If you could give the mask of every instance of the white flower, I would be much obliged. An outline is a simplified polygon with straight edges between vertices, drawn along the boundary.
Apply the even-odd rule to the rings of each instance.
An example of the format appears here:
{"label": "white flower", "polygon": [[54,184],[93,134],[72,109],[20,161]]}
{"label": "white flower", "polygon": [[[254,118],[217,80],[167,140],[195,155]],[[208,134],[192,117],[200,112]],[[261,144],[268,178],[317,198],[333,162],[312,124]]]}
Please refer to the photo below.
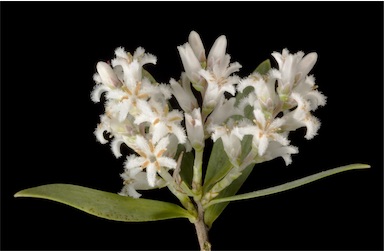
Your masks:
{"label": "white flower", "polygon": [[237,124],[233,119],[229,119],[227,123],[220,125],[214,126],[214,127],[210,129],[213,131],[211,138],[215,143],[217,139],[221,138],[223,143],[224,150],[232,164],[237,167],[239,166],[239,161],[238,163],[242,150],[241,143],[240,139],[236,133],[237,128]]}
{"label": "white flower", "polygon": [[146,169],[148,184],[152,187],[154,187],[156,183],[157,172],[160,171],[160,167],[165,167],[169,169],[175,169],[177,165],[176,161],[171,158],[163,156],[167,149],[169,142],[169,138],[167,137],[162,138],[158,143],[154,145],[151,140],[148,140],[139,134],[136,138],[134,151],[135,150],[140,156],[132,155],[128,156],[126,163],[126,169],[132,169],[137,168]]}
{"label": "white flower", "polygon": [[311,106],[309,102],[303,98],[300,94],[296,93],[292,93],[291,98],[297,103],[297,107],[292,111],[284,115],[283,117],[286,121],[285,126],[284,124],[283,129],[288,131],[292,131],[305,126],[307,129],[305,137],[307,139],[312,139],[316,135],[318,130],[320,127],[320,121],[314,116],[310,112]]}
{"label": "white flower", "polygon": [[[142,69],[138,61],[135,59],[130,63],[124,59],[120,59],[121,63],[124,67],[122,68],[124,76],[122,86],[118,88],[112,88],[109,86],[101,84],[96,85],[91,95],[93,101],[98,102],[100,101],[100,97],[103,92],[107,92],[106,95],[107,102],[106,103],[106,112],[116,117],[121,121],[125,119],[129,113],[133,115],[139,112],[138,104],[141,101],[147,101],[151,96],[155,96],[162,92],[163,89],[151,84],[149,80],[145,78],[143,80],[141,73]],[[95,75],[95,81],[102,77]]]}
{"label": "white flower", "polygon": [[280,134],[281,128],[285,123],[285,120],[281,118],[276,118],[272,120],[266,120],[265,116],[261,110],[255,109],[253,113],[254,117],[253,124],[249,123],[243,127],[239,127],[236,131],[241,140],[243,136],[248,135],[253,135],[253,145],[258,151],[259,156],[263,156],[267,149],[270,141],[278,141],[281,145],[285,146],[289,144],[289,141],[286,136],[281,133]]}
{"label": "white flower", "polygon": [[117,47],[115,51],[116,58],[119,58],[124,59],[129,63],[130,63],[134,60],[137,60],[140,64],[140,66],[142,66],[149,63],[154,64],[156,64],[157,60],[156,56],[153,55],[148,53],[145,53],[145,49],[141,47],[138,47],[135,51],[133,55],[133,57],[128,51],[127,53],[123,47]]}
{"label": "white flower", "polygon": [[253,87],[253,91],[249,95],[249,104],[254,107],[260,107],[264,112],[268,112],[271,116],[275,109],[275,108],[279,106],[280,102],[279,98],[275,90],[275,86],[276,78],[274,78],[272,74],[268,75],[261,76],[260,74],[255,72],[246,78],[240,81],[239,85],[237,87],[239,92],[243,92],[245,88],[249,87]]}
{"label": "white flower", "polygon": [[216,125],[220,125],[223,123],[229,118],[234,115],[243,115],[243,113],[240,109],[235,106],[236,99],[234,98],[226,99],[222,96],[221,98],[213,111],[209,116],[206,121],[206,126],[209,133],[213,133],[213,129]]}
{"label": "white flower", "polygon": [[200,108],[195,108],[192,112],[191,114],[187,113],[185,115],[185,120],[188,137],[189,140],[193,147],[193,148],[197,149],[201,149],[203,148],[205,144],[204,139],[204,131]]}
{"label": "white flower", "polygon": [[99,74],[100,78],[102,83],[112,88],[121,86],[121,83],[116,74],[109,64],[108,64],[104,62],[98,62],[96,66],[98,74]]}
{"label": "white flower", "polygon": [[315,83],[315,78],[311,75],[312,76],[307,76],[304,81],[303,81],[292,90],[292,92],[298,93],[300,95],[306,100],[309,102],[310,106],[310,110],[312,111],[316,110],[319,106],[324,106],[326,103],[326,98],[322,93],[317,90],[317,87]]}
{"label": "white flower", "polygon": [[120,121],[116,118],[105,115],[100,115],[100,122],[96,128],[94,132],[95,136],[100,143],[104,144],[108,142],[104,136],[104,132],[109,133],[109,138],[114,138],[111,143],[111,148],[113,153],[117,158],[122,156],[120,150],[121,144],[125,143],[129,147],[133,146],[134,140],[136,135],[139,134],[140,128],[131,121],[133,117],[129,116],[123,121]]}
{"label": "white flower", "polygon": [[267,161],[274,159],[278,157],[282,157],[284,160],[286,165],[288,166],[292,162],[291,155],[296,153],[297,155],[298,151],[297,147],[293,146],[285,146],[280,144],[279,142],[274,141],[269,144],[267,149],[264,155],[262,156],[258,156],[256,159],[256,163],[259,163]]}
{"label": "white flower", "polygon": [[188,42],[183,45],[177,47],[186,74],[190,80],[194,85],[196,87],[201,85],[203,79],[200,75],[199,72],[202,68],[202,67],[191,46]]}
{"label": "white flower", "polygon": [[181,78],[181,85],[173,79],[170,80],[170,84],[172,89],[172,93],[175,97],[177,100],[180,106],[184,111],[188,113],[192,112],[193,109],[198,107],[198,104],[196,98],[193,93],[191,89],[191,85],[190,81],[185,73],[182,73]]}
{"label": "white flower", "polygon": [[183,119],[183,115],[181,111],[174,109],[176,110],[169,111],[168,104],[163,105],[152,100],[149,102],[141,104],[141,113],[135,117],[135,123],[140,124],[146,122],[150,123],[150,131],[153,135],[153,140],[155,143],[163,137],[169,133],[173,133],[177,138],[181,144],[185,143],[186,137],[184,129],[180,124]]}
{"label": "white flower", "polygon": [[[190,80],[195,88],[203,93],[204,97],[204,107],[208,107],[212,110],[221,95],[225,92],[227,92],[234,95],[236,90],[234,86],[239,81],[239,77],[230,75],[240,69],[242,67],[238,62],[230,64],[230,56],[225,53],[227,44],[226,36],[222,35],[216,39],[208,55],[207,63],[205,56],[205,50],[199,35],[194,31],[192,31],[189,36],[189,42],[177,47],[187,76]],[[204,78],[207,82],[207,86],[205,86]]]}
{"label": "white flower", "polygon": [[148,190],[156,188],[159,188],[165,185],[165,181],[162,179],[157,177],[155,181],[155,185],[153,187],[149,185],[147,177],[147,173],[143,172],[141,168],[133,168],[131,169],[125,169],[124,174],[123,172],[120,176],[125,181],[123,182],[124,186],[119,194],[125,196],[129,196],[134,198],[138,198],[142,195],[136,191],[138,190]]}
{"label": "white flower", "polygon": [[227,40],[225,35],[221,35],[221,36],[217,38],[212,46],[210,51],[208,55],[208,67],[211,69],[213,69],[215,65],[221,64],[226,55]]}
{"label": "white flower", "polygon": [[232,73],[239,71],[241,65],[237,62],[230,64],[230,56],[227,54],[225,54],[227,42],[226,37],[223,35],[217,38],[208,56],[208,66],[206,70],[203,69],[199,71],[199,74],[205,78],[207,82],[207,88],[204,97],[204,101],[203,106],[213,109],[217,103],[220,97],[226,92],[230,93],[231,95],[235,95],[236,90],[234,85],[238,83],[240,79],[239,77],[235,75],[231,76]]}
{"label": "white flower", "polygon": [[284,49],[281,54],[277,52],[273,52],[272,55],[276,60],[279,66],[280,76],[278,82],[278,86],[277,90],[281,99],[285,101],[290,94],[293,88],[300,84],[302,82],[313,67],[317,60],[317,55],[315,52],[307,54],[304,58],[304,53],[300,51],[295,54],[290,54],[288,50]]}
{"label": "white flower", "polygon": [[202,65],[203,64],[204,64],[206,60],[205,50],[201,39],[198,33],[194,31],[191,31],[188,39],[190,45],[196,57]]}
{"label": "white flower", "polygon": [[100,102],[101,95],[105,92],[112,90],[116,87],[120,86],[121,81],[119,85],[118,81],[120,81],[117,77],[116,73],[113,70],[107,63],[103,62],[98,62],[97,67],[98,73],[93,74],[93,79],[96,83],[91,93],[91,100],[96,103]]}

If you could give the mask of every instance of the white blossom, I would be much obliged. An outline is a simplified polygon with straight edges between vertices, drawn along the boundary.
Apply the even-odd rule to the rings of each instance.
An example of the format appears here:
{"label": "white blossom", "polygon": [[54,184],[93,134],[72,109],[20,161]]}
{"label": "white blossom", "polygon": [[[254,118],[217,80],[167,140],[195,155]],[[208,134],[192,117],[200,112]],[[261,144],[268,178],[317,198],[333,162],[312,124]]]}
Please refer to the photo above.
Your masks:
{"label": "white blossom", "polygon": [[199,73],[202,68],[202,67],[191,46],[188,42],[183,45],[177,47],[186,74],[195,87],[200,86],[201,86],[203,78],[201,77]]}
{"label": "white blossom", "polygon": [[135,123],[140,124],[146,122],[150,123],[150,131],[153,135],[153,140],[155,143],[168,134],[171,133],[175,135],[181,144],[185,143],[186,139],[185,130],[180,124],[183,119],[183,115],[181,111],[174,109],[176,110],[169,111],[168,104],[161,104],[154,101],[149,102],[141,104],[141,113],[135,117]]}
{"label": "white blossom", "polygon": [[292,159],[291,156],[293,154],[297,154],[298,152],[298,148],[294,146],[285,146],[275,141],[269,143],[267,150],[263,156],[258,156],[256,159],[256,163],[259,163],[272,160],[278,157],[282,157],[285,162],[287,166],[292,163]]}
{"label": "white blossom", "polygon": [[192,146],[196,149],[201,149],[204,147],[205,143],[203,122],[202,121],[200,108],[195,108],[190,114],[188,113],[185,114],[185,121],[188,137],[189,140]]}
{"label": "white blossom", "polygon": [[253,87],[253,91],[249,95],[249,105],[253,106],[256,109],[260,107],[264,112],[268,112],[271,116],[276,108],[281,104],[278,96],[275,90],[275,86],[276,78],[270,75],[261,76],[259,73],[254,72],[246,78],[240,81],[240,84],[238,85],[238,89],[241,93],[246,87]]}
{"label": "white blossom", "polygon": [[125,169],[124,173],[120,174],[121,178],[125,181],[123,183],[124,185],[119,194],[125,196],[129,196],[134,198],[138,198],[142,195],[136,191],[140,190],[149,190],[151,189],[163,187],[165,185],[165,181],[162,178],[156,177],[155,181],[155,185],[153,187],[149,185],[146,172],[142,171],[141,168],[133,168],[131,169]]}
{"label": "white blossom", "polygon": [[180,106],[184,111],[188,113],[192,112],[193,109],[198,108],[198,104],[197,100],[192,91],[190,81],[185,73],[184,72],[181,76],[181,85],[176,81],[173,79],[170,80],[170,84],[172,89],[172,94],[174,95],[178,102]]}
{"label": "white blossom", "polygon": [[201,64],[204,64],[206,60],[205,49],[203,45],[202,41],[199,35],[196,31],[191,31],[188,38],[189,43],[196,57]]}
{"label": "white blossom", "polygon": [[253,145],[258,151],[259,156],[263,156],[267,149],[270,141],[276,141],[285,146],[289,144],[289,140],[281,132],[281,126],[284,126],[285,120],[281,118],[276,118],[273,120],[266,120],[265,116],[261,110],[257,109],[253,111],[254,115],[253,124],[249,123],[246,125],[240,128],[236,131],[241,140],[244,135],[252,135]]}
{"label": "white blossom", "polygon": [[204,100],[203,107],[209,107],[213,109],[217,103],[220,97],[226,92],[230,93],[231,95],[235,95],[236,90],[235,85],[239,82],[240,78],[238,76],[234,75],[231,76],[232,73],[239,71],[241,65],[237,62],[230,64],[230,55],[225,53],[226,51],[227,42],[226,37],[223,35],[216,39],[216,40],[210,51],[208,56],[208,60],[207,69],[203,69],[199,71],[199,74],[204,77],[207,82],[207,88],[204,96]]}
{"label": "white blossom", "polygon": [[311,106],[309,102],[303,98],[300,94],[296,93],[292,93],[291,98],[297,102],[297,107],[292,111],[285,114],[283,118],[287,121],[283,127],[285,129],[283,130],[292,131],[302,127],[306,127],[307,129],[305,137],[307,139],[312,139],[316,135],[318,130],[320,127],[320,121],[314,116],[310,112]]}
{"label": "white blossom", "polygon": [[239,137],[236,132],[238,128],[237,129],[237,124],[235,120],[231,119],[229,119],[227,123],[221,125],[217,125],[210,129],[213,131],[211,138],[215,143],[217,139],[221,138],[223,143],[224,150],[226,153],[229,159],[234,166],[238,167],[240,163],[238,162],[242,151],[241,143],[241,139]]}
{"label": "white blossom", "polygon": [[317,60],[317,53],[313,52],[308,54],[304,57],[304,52],[300,51],[295,54],[290,54],[288,50],[284,49],[281,54],[277,52],[273,52],[272,55],[276,60],[278,64],[280,72],[280,76],[278,82],[278,86],[277,91],[280,97],[285,101],[292,91],[294,87],[298,86],[303,82],[310,71],[313,67]]}
{"label": "white blossom", "polygon": [[167,151],[167,147],[169,143],[168,137],[165,137],[155,144],[150,140],[148,140],[142,136],[138,135],[135,143],[136,145],[134,150],[139,154],[139,156],[133,155],[128,156],[126,163],[126,169],[132,169],[140,167],[141,169],[145,169],[147,174],[148,184],[152,187],[154,187],[156,182],[157,172],[159,172],[161,167],[165,167],[168,169],[175,169],[177,165],[176,161],[173,159],[162,155]]}
{"label": "white blossom", "polygon": [[216,125],[220,125],[223,123],[232,116],[237,115],[243,115],[243,111],[239,109],[239,108],[235,106],[236,100],[235,98],[226,99],[222,96],[215,108],[212,112],[207,119],[206,124],[207,131],[212,134],[213,129]]}

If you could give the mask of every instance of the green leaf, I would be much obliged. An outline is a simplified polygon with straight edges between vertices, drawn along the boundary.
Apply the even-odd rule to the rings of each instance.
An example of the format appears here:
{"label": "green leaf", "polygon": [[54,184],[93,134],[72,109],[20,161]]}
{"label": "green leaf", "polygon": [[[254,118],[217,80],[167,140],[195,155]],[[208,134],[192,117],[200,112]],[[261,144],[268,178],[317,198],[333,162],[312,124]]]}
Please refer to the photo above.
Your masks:
{"label": "green leaf", "polygon": [[183,153],[183,157],[180,168],[180,176],[183,181],[190,187],[191,187],[192,183],[193,172],[194,156],[193,152],[192,151],[190,152],[185,152]]}
{"label": "green leaf", "polygon": [[103,218],[116,221],[135,222],[153,221],[176,218],[187,218],[194,221],[194,217],[187,211],[176,204],[160,201],[145,199],[137,199],[129,197],[121,196],[117,194],[97,190],[80,186],[68,184],[49,184],[23,190],[13,195],[16,197],[26,197],[47,199],[65,204],[83,211],[90,214]]}
{"label": "green leaf", "polygon": [[[243,170],[241,175],[222,191],[220,193],[216,198],[223,198],[231,196],[236,194],[243,184],[248,177],[252,170],[254,165],[252,164],[247,167]],[[206,209],[204,216],[204,220],[206,225],[210,228],[214,222],[223,211],[229,203],[222,203],[211,206]],[[240,158],[243,159],[247,156],[250,151],[252,147],[252,135],[246,135],[241,142],[242,146],[242,153]],[[224,158],[229,162],[228,158],[223,149],[222,150],[223,152],[221,158],[224,159]],[[220,171],[220,162],[216,166]],[[218,181],[223,177],[219,178],[218,177],[214,179]],[[220,145],[218,145],[218,152],[220,149]],[[213,159],[213,164],[216,159]],[[229,167],[227,173],[230,169]],[[222,142],[221,145],[222,148]],[[212,158],[212,154],[211,157]]]}
{"label": "green leaf", "polygon": [[273,187],[252,192],[233,196],[214,199],[209,203],[207,204],[208,210],[210,207],[214,207],[220,203],[227,203],[231,201],[241,200],[254,198],[264,196],[281,192],[295,188],[312,182],[338,173],[350,170],[359,169],[365,169],[370,167],[369,165],[361,164],[352,164],[332,169],[315,174],[293,181],[280,185]]}
{"label": "green leaf", "polygon": [[255,70],[255,72],[257,72],[262,75],[264,75],[268,73],[268,72],[271,68],[271,64],[269,59],[266,60],[259,64]]}
{"label": "green leaf", "polygon": [[[250,165],[244,169],[241,175],[235,180],[226,188],[222,191],[220,193],[213,201],[219,200],[221,198],[225,198],[233,195],[237,193],[237,192],[243,184],[248,177],[252,170],[254,165]],[[210,228],[211,228],[213,223],[219,216],[224,210],[229,203],[230,202],[225,202],[221,203],[214,204],[208,203],[209,207],[205,210],[204,217],[204,221],[206,225]]]}
{"label": "green leaf", "polygon": [[221,139],[220,137],[213,145],[211,153],[208,164],[203,187],[203,193],[205,193],[209,191],[213,186],[216,183],[220,180],[228,173],[232,166],[232,165],[227,156],[227,155],[224,150],[223,144]]}

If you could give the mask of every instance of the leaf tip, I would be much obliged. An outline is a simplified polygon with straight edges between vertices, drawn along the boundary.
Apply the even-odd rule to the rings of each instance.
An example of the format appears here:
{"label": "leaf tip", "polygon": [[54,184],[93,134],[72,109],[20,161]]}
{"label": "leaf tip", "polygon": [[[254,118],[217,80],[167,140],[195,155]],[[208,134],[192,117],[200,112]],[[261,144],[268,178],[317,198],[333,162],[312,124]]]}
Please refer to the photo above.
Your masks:
{"label": "leaf tip", "polygon": [[20,191],[14,194],[14,198],[23,197],[23,195],[22,191]]}
{"label": "leaf tip", "polygon": [[361,169],[366,169],[371,168],[371,166],[367,164],[354,164],[352,165],[356,167],[354,168]]}

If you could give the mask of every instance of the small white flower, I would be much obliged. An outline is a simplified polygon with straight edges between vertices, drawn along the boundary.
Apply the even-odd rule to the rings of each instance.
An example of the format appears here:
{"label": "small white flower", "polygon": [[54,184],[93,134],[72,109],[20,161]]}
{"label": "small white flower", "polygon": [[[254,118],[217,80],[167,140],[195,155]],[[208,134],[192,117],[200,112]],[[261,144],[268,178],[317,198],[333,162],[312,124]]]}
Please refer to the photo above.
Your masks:
{"label": "small white flower", "polygon": [[319,106],[324,106],[326,103],[326,98],[322,93],[317,90],[317,86],[316,86],[314,77],[311,75],[312,76],[307,76],[304,81],[302,81],[299,85],[294,88],[293,88],[292,92],[298,93],[300,95],[305,99],[309,101],[310,105],[310,110],[312,111],[316,110]]}
{"label": "small white flower", "polygon": [[94,133],[97,139],[100,143],[104,144],[108,142],[104,136],[104,132],[109,133],[110,138],[114,138],[111,143],[111,148],[113,153],[117,158],[122,156],[120,150],[121,144],[125,143],[129,147],[133,146],[133,142],[136,135],[139,134],[139,127],[131,121],[132,117],[131,116],[127,117],[124,121],[120,121],[114,117],[110,117],[106,115],[100,115],[100,122],[96,128]]}
{"label": "small white flower", "polygon": [[113,70],[110,65],[104,62],[98,62],[96,66],[98,74],[99,74],[102,83],[112,88],[121,86],[121,83],[116,74]]}
{"label": "small white flower", "polygon": [[298,152],[298,148],[294,146],[285,146],[275,141],[269,143],[267,150],[263,156],[258,156],[256,159],[256,163],[259,163],[267,161],[272,160],[278,157],[282,157],[284,159],[285,163],[287,166],[292,163],[291,155],[293,154],[297,154]]}
{"label": "small white flower", "polygon": [[205,144],[204,139],[204,131],[200,108],[197,108],[193,110],[191,114],[187,113],[185,115],[185,120],[188,137],[189,140],[193,147],[193,148],[197,149],[201,149],[203,148]]}
{"label": "small white flower", "polygon": [[149,185],[147,177],[147,174],[139,168],[134,168],[130,169],[125,169],[125,172],[120,175],[124,182],[123,181],[124,186],[119,194],[125,196],[129,196],[134,198],[138,198],[142,195],[136,191],[138,190],[148,190],[156,188],[159,188],[165,185],[165,181],[162,179],[157,177],[155,181],[155,185],[153,187]]}
{"label": "small white flower", "polygon": [[198,72],[203,77],[204,77],[208,85],[204,97],[204,101],[203,106],[213,108],[217,103],[219,98],[226,92],[230,93],[231,95],[235,95],[236,90],[234,86],[238,83],[240,79],[238,76],[234,75],[231,76],[232,73],[239,71],[241,65],[237,62],[230,64],[230,56],[225,53],[226,49],[227,43],[226,37],[223,35],[217,38],[209,53],[208,58],[208,66],[206,70],[203,69]]}
{"label": "small white flower", "polygon": [[163,137],[169,133],[171,133],[175,135],[181,144],[185,143],[186,139],[185,130],[180,124],[183,119],[183,115],[181,111],[174,109],[176,110],[169,111],[168,104],[163,105],[153,101],[141,104],[141,113],[135,117],[135,123],[140,124],[146,122],[150,123],[150,131],[153,135],[153,140],[155,143]]}
{"label": "small white flower", "polygon": [[178,49],[180,56],[186,74],[190,80],[194,85],[195,86],[200,86],[202,81],[202,77],[200,76],[199,72],[202,68],[202,67],[191,46],[188,42],[183,45],[176,48]]}
{"label": "small white flower", "polygon": [[210,51],[208,55],[208,67],[212,69],[213,69],[214,66],[221,63],[225,57],[226,54],[227,40],[225,35],[221,35],[221,36],[217,38],[212,46]]}
{"label": "small white flower", "polygon": [[234,98],[226,99],[222,96],[220,100],[213,111],[208,117],[206,121],[206,126],[209,133],[213,132],[213,128],[217,125],[221,125],[222,124],[229,118],[234,115],[243,115],[243,113],[239,108],[235,106],[236,99]]}
{"label": "small white flower", "polygon": [[292,93],[291,98],[297,102],[297,107],[292,111],[284,115],[283,117],[286,121],[285,126],[284,124],[283,129],[289,131],[293,131],[301,127],[306,127],[307,129],[305,137],[307,139],[312,139],[316,135],[318,130],[320,127],[320,121],[314,116],[310,112],[311,106],[309,102],[303,98],[300,94],[296,93]]}
{"label": "small white flower", "polygon": [[250,124],[238,128],[236,131],[241,140],[244,135],[253,135],[253,145],[258,151],[259,156],[263,156],[267,150],[268,146],[271,141],[276,141],[285,146],[289,144],[289,141],[285,135],[281,133],[281,127],[285,124],[285,120],[281,118],[276,118],[272,120],[266,120],[265,116],[261,110],[255,108],[254,112],[254,117],[253,124],[249,123]]}
{"label": "small white flower", "polygon": [[181,85],[173,79],[170,80],[170,84],[172,89],[172,94],[174,95],[178,102],[180,106],[184,111],[188,113],[192,112],[193,109],[198,107],[198,103],[191,89],[191,85],[190,81],[185,73],[184,72],[181,76]]}
{"label": "small white flower", "polygon": [[213,131],[211,138],[215,143],[217,139],[221,138],[223,143],[224,150],[226,153],[229,159],[234,166],[239,167],[239,165],[238,161],[242,152],[241,141],[237,134],[236,135],[237,128],[237,124],[233,119],[229,119],[227,123],[220,125],[214,126],[214,127],[210,129]]}
{"label": "small white flower", "polygon": [[163,156],[167,149],[169,142],[169,138],[167,137],[162,138],[158,143],[154,145],[151,140],[148,140],[139,134],[136,138],[134,151],[135,150],[140,156],[132,155],[128,156],[126,163],[126,169],[132,169],[137,168],[146,169],[148,183],[151,187],[155,186],[157,174],[161,167],[165,167],[169,169],[175,169],[177,165],[176,161],[171,158]]}
{"label": "small white flower", "polygon": [[123,47],[117,47],[115,51],[116,58],[126,59],[127,63],[131,63],[133,60],[137,60],[139,62],[140,66],[142,66],[149,63],[154,64],[156,64],[157,60],[156,56],[153,55],[148,53],[145,53],[145,49],[141,47],[138,47],[135,51],[133,55],[133,57],[128,51],[127,53]]}
{"label": "small white flower", "polygon": [[206,60],[205,50],[201,39],[198,33],[194,31],[191,31],[188,40],[190,45],[197,59],[198,59],[201,64],[204,64]]}
{"label": "small white flower", "polygon": [[285,101],[290,94],[293,88],[301,84],[308,74],[313,67],[317,60],[317,55],[315,52],[307,54],[304,58],[304,53],[300,51],[295,54],[290,54],[288,50],[284,49],[281,54],[277,52],[273,52],[272,55],[275,58],[279,65],[280,77],[278,81],[278,86],[277,90],[281,99]]}
{"label": "small white flower", "polygon": [[264,112],[268,112],[271,116],[275,109],[275,108],[279,106],[280,102],[279,98],[275,90],[275,86],[276,78],[270,75],[261,76],[259,73],[252,73],[251,75],[244,79],[239,82],[238,89],[241,93],[246,87],[253,87],[253,91],[249,95],[249,104],[254,107],[258,107],[262,108]]}

